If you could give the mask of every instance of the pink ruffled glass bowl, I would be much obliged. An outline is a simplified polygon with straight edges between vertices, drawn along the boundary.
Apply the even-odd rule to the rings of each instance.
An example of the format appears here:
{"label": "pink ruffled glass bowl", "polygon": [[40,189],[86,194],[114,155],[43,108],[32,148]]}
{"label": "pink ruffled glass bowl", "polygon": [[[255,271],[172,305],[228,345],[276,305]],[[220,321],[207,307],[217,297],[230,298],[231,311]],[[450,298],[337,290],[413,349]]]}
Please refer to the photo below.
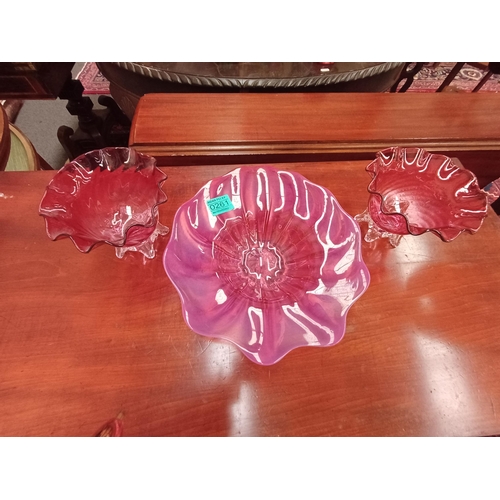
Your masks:
{"label": "pink ruffled glass bowl", "polygon": [[[274,364],[295,348],[306,346],[331,346],[339,342],[345,334],[347,311],[368,287],[370,276],[361,254],[361,235],[358,224],[342,209],[331,192],[298,174],[269,167],[242,167],[210,181],[191,199],[179,208],[174,219],[171,235],[164,254],[164,268],[180,295],[185,322],[195,333],[232,342],[253,362],[263,365]],[[225,195],[230,199],[233,208],[219,215],[213,215],[206,202]]]}
{"label": "pink ruffled glass bowl", "polygon": [[469,170],[459,167],[449,158],[443,155],[430,153],[422,149],[393,147],[378,152],[376,159],[365,168],[373,176],[368,188],[370,195],[367,209],[354,219],[368,223],[368,230],[364,239],[369,242],[382,237],[388,238],[392,245],[396,247],[403,235],[420,235],[426,232],[432,232],[446,242],[450,242],[465,231],[473,234],[480,228],[487,213],[487,195],[479,186],[476,176]]}
{"label": "pink ruffled glass bowl", "polygon": [[60,169],[49,183],[40,204],[39,213],[45,218],[47,235],[53,240],[67,237],[71,239],[79,251],[86,253],[99,244],[106,243],[116,248],[116,255],[120,258],[128,251],[138,251],[151,260],[155,255],[154,243],[157,237],[168,233],[168,229],[158,221],[158,206],[168,200],[161,187],[167,176],[157,167],[155,159],[129,148],[116,147],[91,151],[80,156]]}

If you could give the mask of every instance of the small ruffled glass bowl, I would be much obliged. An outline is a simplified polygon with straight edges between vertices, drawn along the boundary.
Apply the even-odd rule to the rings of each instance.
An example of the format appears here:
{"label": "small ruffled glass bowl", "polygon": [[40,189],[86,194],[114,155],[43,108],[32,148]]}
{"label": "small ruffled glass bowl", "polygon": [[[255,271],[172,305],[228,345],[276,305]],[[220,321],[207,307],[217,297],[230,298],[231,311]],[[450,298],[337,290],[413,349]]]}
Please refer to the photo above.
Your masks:
{"label": "small ruffled glass bowl", "polygon": [[158,206],[168,200],[161,187],[167,176],[156,166],[156,159],[130,148],[120,147],[111,147],[85,153],[61,168],[51,180],[40,203],[39,212],[45,219],[47,235],[53,240],[69,237],[80,252],[87,253],[95,246],[105,243],[115,247],[116,254],[120,259],[128,251],[136,251],[141,253],[147,258],[152,259],[156,254],[154,243],[158,236],[167,234],[169,230],[158,221]]}
{"label": "small ruffled glass bowl", "polygon": [[377,153],[376,159],[365,168],[373,176],[368,188],[370,195],[367,209],[354,218],[359,222],[366,222],[369,226],[364,238],[368,242],[387,237],[393,246],[397,246],[403,235],[420,235],[426,232],[432,232],[446,242],[452,241],[464,231],[474,234],[480,227],[487,213],[487,195],[479,186],[476,176],[470,171],[456,165],[450,158],[440,154],[433,154],[419,148],[408,148],[392,147]]}

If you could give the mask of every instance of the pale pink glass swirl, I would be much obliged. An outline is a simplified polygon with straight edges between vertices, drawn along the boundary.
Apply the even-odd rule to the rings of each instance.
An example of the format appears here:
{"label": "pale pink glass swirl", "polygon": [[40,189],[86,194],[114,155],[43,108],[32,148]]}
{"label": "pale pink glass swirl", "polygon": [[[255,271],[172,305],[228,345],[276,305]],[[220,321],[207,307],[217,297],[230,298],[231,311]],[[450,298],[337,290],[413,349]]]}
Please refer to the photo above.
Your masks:
{"label": "pale pink glass swirl", "polygon": [[[241,167],[209,182],[190,200],[181,206],[175,216],[171,236],[164,255],[165,270],[180,294],[185,321],[192,330],[202,335],[231,341],[250,359],[258,364],[269,365],[277,362],[293,349],[303,346],[331,346],[340,341],[345,333],[347,311],[369,286],[369,272],[361,257],[361,238],[358,225],[340,206],[333,195],[328,190],[309,181],[300,174],[267,167]],[[235,209],[213,217],[205,201],[227,194]]]}
{"label": "pale pink glass swirl", "polygon": [[129,148],[116,147],[97,150],[82,155],[62,167],[51,180],[41,201],[39,212],[46,220],[46,230],[49,237],[54,240],[64,237],[69,237],[80,252],[88,252],[97,244],[106,243],[116,247],[116,253],[120,258],[127,250],[138,250],[150,259],[154,256],[153,242],[158,235],[167,233],[168,229],[158,222],[158,206],[168,199],[160,187],[166,178],[165,174],[157,168],[155,159]]}
{"label": "pale pink glass swirl", "polygon": [[451,241],[465,231],[473,234],[480,228],[487,213],[487,195],[479,186],[476,176],[470,171],[455,164],[452,159],[443,155],[430,153],[422,149],[393,147],[379,152],[375,160],[365,168],[373,176],[368,188],[370,195],[367,211],[355,219],[374,223],[368,234],[368,240],[375,239],[375,235],[371,234],[378,229],[382,235],[395,236],[396,245],[401,235],[419,235],[429,231],[437,235],[445,242]]}

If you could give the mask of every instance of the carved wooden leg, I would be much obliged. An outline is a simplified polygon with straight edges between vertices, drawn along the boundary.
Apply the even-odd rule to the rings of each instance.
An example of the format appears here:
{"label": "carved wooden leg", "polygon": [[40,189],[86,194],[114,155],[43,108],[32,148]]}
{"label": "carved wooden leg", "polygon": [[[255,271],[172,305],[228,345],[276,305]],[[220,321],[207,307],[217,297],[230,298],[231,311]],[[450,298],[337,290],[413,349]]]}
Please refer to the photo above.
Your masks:
{"label": "carved wooden leg", "polygon": [[60,98],[68,100],[67,108],[70,114],[78,116],[78,128],[76,132],[68,126],[61,126],[58,131],[58,139],[71,160],[82,154],[92,150],[107,147],[127,146],[131,123],[111,97],[101,95],[97,101],[108,109],[93,111],[93,101],[88,97],[83,96],[83,85],[77,80],[69,80],[60,94]]}

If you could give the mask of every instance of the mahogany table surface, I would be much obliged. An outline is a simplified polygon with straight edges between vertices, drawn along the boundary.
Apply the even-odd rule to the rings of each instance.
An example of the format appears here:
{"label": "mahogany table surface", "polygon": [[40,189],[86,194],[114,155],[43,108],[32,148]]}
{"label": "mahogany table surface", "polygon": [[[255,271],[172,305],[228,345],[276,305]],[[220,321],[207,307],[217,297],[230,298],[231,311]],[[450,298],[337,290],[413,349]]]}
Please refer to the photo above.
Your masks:
{"label": "mahogany table surface", "polygon": [[130,134],[129,145],[139,151],[154,156],[160,165],[189,165],[360,160],[374,159],[377,151],[393,146],[416,147],[458,158],[465,166],[476,174],[482,187],[500,176],[500,96],[494,93],[319,93],[258,94],[252,93],[183,94],[177,93],[147,94],[140,99],[133,118]]}
{"label": "mahogany table surface", "polygon": [[[500,281],[500,222],[491,209],[480,231],[473,235],[465,233],[449,244],[432,234],[404,237],[398,247],[392,248],[386,240],[363,244],[363,256],[372,276],[369,288],[348,313],[346,336],[337,346],[297,348],[273,366],[260,366],[247,359],[232,344],[196,335],[184,324],[179,296],[163,270],[161,257],[170,236],[160,239],[157,258],[144,263],[141,255],[128,253],[122,261],[115,256],[113,247],[104,245],[82,255],[68,238],[54,242],[47,237],[43,218],[37,212],[46,186],[56,172],[0,172],[0,400],[0,436],[92,436],[108,421],[122,412],[125,436],[479,436],[500,434],[500,314],[498,285]],[[344,209],[353,216],[366,208],[369,176],[364,170],[367,161],[279,165],[330,189]],[[192,197],[205,182],[232,169],[227,166],[165,167],[168,178],[163,187],[169,198],[160,208],[160,221],[171,227],[176,208]]]}
{"label": "mahogany table surface", "polygon": [[377,151],[389,146],[423,146],[430,148],[465,149],[499,149],[500,125],[497,119],[500,108],[500,97],[494,93],[436,93],[430,94],[352,93],[230,94],[164,94],[146,94],[139,102],[132,125],[129,144],[139,150],[155,152],[155,156],[209,155],[262,154],[266,152],[283,153],[312,153]]}

